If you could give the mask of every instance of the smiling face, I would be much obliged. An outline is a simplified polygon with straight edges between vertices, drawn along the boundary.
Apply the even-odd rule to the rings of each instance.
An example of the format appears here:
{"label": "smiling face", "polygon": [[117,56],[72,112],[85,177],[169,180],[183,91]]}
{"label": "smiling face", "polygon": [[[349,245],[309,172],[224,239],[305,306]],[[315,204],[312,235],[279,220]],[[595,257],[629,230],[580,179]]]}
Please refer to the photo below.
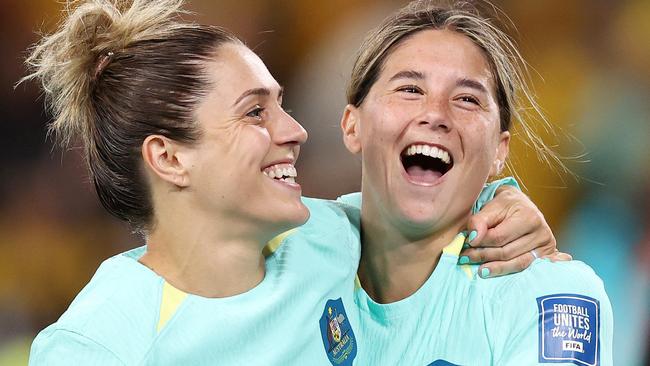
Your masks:
{"label": "smiling face", "polygon": [[426,233],[463,225],[472,205],[489,176],[498,173],[508,152],[509,133],[500,131],[494,78],[482,51],[467,37],[450,30],[424,30],[407,37],[391,50],[376,81],[359,107],[347,106],[342,123],[346,146],[353,152],[362,152],[363,171],[362,175],[363,213],[369,220],[386,221],[408,233]]}
{"label": "smiling face", "polygon": [[197,143],[188,146],[183,155],[188,163],[190,187],[194,194],[195,205],[202,210],[224,214],[233,222],[243,222],[253,224],[260,230],[271,230],[277,233],[304,223],[310,214],[301,201],[301,186],[295,182],[296,172],[294,165],[299,153],[299,145],[307,140],[306,130],[282,109],[282,90],[260,59],[244,45],[228,44],[218,48],[216,60],[207,63],[206,70],[212,85],[196,110],[196,117],[202,134]]}

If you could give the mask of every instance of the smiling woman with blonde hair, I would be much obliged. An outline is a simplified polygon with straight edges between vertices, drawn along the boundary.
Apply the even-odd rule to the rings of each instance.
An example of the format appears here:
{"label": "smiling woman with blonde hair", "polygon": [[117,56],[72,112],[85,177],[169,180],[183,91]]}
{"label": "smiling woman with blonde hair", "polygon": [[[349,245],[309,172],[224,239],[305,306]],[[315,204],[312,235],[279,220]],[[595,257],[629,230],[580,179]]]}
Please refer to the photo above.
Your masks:
{"label": "smiling woman with blonde hair", "polygon": [[484,185],[500,174],[508,155],[511,124],[528,122],[523,111],[527,105],[538,107],[524,82],[523,61],[510,39],[469,2],[451,2],[447,5],[429,1],[414,1],[388,18],[367,36],[356,59],[348,92],[348,103],[341,122],[346,146],[351,152],[361,154],[363,199],[360,219],[362,250],[359,271],[360,286],[355,297],[361,309],[361,332],[373,347],[359,354],[361,365],[531,365],[542,363],[589,365],[612,365],[612,310],[602,282],[589,266],[577,261],[554,263],[538,258],[522,273],[486,281],[484,270],[475,265],[456,266],[465,237],[463,231]]}

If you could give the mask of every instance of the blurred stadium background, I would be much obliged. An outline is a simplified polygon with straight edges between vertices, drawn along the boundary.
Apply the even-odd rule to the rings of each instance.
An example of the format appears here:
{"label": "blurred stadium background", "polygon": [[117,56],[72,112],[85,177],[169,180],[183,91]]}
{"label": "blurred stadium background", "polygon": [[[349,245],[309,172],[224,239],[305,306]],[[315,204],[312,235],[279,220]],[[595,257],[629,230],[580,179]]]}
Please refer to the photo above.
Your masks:
{"label": "blurred stadium background", "polygon": [[[530,196],[544,212],[558,239],[560,249],[590,264],[603,279],[615,312],[615,365],[650,365],[650,146],[650,0],[555,0],[539,1],[503,0],[494,2],[511,18],[518,30],[509,29],[533,69],[533,83],[540,101],[559,136],[543,134],[564,155],[582,157],[566,161],[579,180],[538,163],[534,153],[517,143],[513,151],[515,167]],[[38,38],[36,32],[53,30],[64,7],[56,0],[0,0],[0,45],[4,55],[0,60],[0,110],[3,118],[0,127],[0,223],[0,365],[25,365],[31,341],[38,331],[56,320],[106,257],[142,244],[142,238],[131,235],[127,227],[104,212],[97,201],[76,149],[63,153],[46,136],[47,115],[35,83],[12,87],[25,71],[22,63],[26,48]],[[345,85],[356,50],[365,32],[407,1],[387,0],[340,0],[318,1],[290,0],[188,0],[188,5],[199,22],[222,25],[232,30],[257,51],[286,90],[285,105],[310,133],[310,141],[302,150],[299,172],[305,194],[330,198],[359,188],[359,161],[343,150],[338,125],[344,102]]]}

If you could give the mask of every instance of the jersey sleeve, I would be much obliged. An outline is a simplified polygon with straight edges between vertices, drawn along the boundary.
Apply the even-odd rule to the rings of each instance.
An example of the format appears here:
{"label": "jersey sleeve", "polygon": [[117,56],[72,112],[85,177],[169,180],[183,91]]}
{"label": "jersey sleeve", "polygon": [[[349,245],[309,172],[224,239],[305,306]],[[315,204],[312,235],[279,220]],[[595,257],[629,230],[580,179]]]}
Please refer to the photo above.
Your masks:
{"label": "jersey sleeve", "polygon": [[77,332],[61,329],[46,328],[37,336],[32,345],[29,358],[29,366],[52,365],[98,365],[102,366],[115,365],[125,365],[114,353],[99,343]]}
{"label": "jersey sleeve", "polygon": [[578,261],[552,263],[546,260],[538,260],[529,269],[502,282],[492,293],[490,314],[486,325],[493,348],[493,365],[537,365],[552,364],[556,365],[605,366],[612,366],[613,318],[611,305],[601,280],[590,267]]}
{"label": "jersey sleeve", "polygon": [[474,204],[472,208],[472,214],[478,213],[485,204],[493,199],[496,194],[497,189],[502,186],[512,186],[520,190],[520,188],[516,180],[512,177],[508,177],[497,180],[485,185],[482,190]]}
{"label": "jersey sleeve", "polygon": [[362,195],[361,192],[355,192],[347,194],[338,197],[336,201],[341,202],[350,205],[354,207],[361,208]]}

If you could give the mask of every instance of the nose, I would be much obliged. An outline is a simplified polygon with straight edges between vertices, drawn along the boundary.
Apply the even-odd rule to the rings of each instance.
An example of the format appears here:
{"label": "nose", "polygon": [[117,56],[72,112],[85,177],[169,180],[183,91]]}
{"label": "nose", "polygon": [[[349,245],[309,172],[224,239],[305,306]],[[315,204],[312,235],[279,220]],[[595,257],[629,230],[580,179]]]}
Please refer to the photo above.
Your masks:
{"label": "nose", "polygon": [[445,103],[441,101],[429,101],[423,104],[423,109],[417,120],[419,126],[427,127],[436,130],[440,130],[444,132],[448,132],[451,131],[453,124],[452,124],[449,106]]}
{"label": "nose", "polygon": [[280,110],[280,115],[276,123],[273,124],[273,128],[270,132],[273,140],[277,145],[299,145],[303,144],[307,141],[308,135],[305,129],[291,116],[283,110]]}

